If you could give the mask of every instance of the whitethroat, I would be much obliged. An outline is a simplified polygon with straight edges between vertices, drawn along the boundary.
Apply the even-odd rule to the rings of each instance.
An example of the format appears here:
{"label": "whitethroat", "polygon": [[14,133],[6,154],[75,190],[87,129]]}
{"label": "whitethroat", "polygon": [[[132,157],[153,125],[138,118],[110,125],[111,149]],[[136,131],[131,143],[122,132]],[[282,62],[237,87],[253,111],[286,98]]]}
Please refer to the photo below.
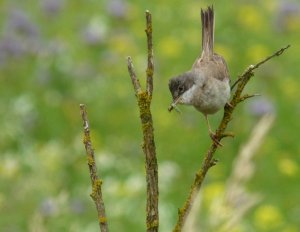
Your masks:
{"label": "whitethroat", "polygon": [[215,139],[215,134],[212,132],[207,115],[216,113],[219,110],[227,103],[230,97],[230,78],[228,68],[224,58],[213,51],[214,43],[214,10],[212,6],[205,10],[201,9],[202,33],[202,51],[201,56],[197,58],[190,70],[169,80],[169,88],[173,98],[173,102],[169,108],[170,112],[174,107],[176,110],[176,104],[192,105],[199,111],[203,113],[206,119],[210,136],[217,144],[221,144]]}

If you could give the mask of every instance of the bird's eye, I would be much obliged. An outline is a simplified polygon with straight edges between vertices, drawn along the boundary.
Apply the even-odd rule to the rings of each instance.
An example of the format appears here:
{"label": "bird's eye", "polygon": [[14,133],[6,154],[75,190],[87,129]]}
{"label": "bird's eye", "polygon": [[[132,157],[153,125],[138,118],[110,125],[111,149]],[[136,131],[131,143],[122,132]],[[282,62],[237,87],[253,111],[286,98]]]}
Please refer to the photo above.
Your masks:
{"label": "bird's eye", "polygon": [[183,86],[179,86],[178,89],[179,93],[183,93],[184,91],[184,87]]}

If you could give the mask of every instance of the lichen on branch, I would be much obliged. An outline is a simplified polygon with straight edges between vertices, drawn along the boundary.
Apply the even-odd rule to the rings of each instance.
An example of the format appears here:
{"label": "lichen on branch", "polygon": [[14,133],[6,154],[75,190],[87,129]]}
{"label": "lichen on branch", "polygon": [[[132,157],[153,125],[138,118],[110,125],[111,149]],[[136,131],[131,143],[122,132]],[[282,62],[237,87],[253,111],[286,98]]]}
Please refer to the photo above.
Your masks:
{"label": "lichen on branch", "polygon": [[147,232],[157,232],[159,227],[158,197],[159,193],[158,186],[158,167],[156,155],[156,150],[154,138],[154,133],[152,116],[150,107],[152,98],[153,88],[153,77],[154,71],[153,54],[152,31],[152,18],[150,12],[146,10],[146,27],[145,31],[147,36],[147,57],[146,82],[146,91],[141,88],[140,82],[136,75],[131,57],[127,57],[127,64],[128,70],[132,83],[137,100],[143,135],[143,143],[142,147],[145,157],[146,180],[147,190],[146,217],[146,222]]}
{"label": "lichen on branch", "polygon": [[90,176],[92,187],[92,192],[90,195],[93,200],[95,204],[98,215],[98,220],[101,232],[107,232],[109,231],[108,227],[106,214],[105,209],[105,207],[102,195],[102,180],[98,177],[96,164],[95,159],[94,151],[91,140],[89,122],[88,120],[86,108],[84,104],[80,104],[80,110],[83,122],[84,135],[83,142],[85,146],[87,158],[88,167],[89,167]]}

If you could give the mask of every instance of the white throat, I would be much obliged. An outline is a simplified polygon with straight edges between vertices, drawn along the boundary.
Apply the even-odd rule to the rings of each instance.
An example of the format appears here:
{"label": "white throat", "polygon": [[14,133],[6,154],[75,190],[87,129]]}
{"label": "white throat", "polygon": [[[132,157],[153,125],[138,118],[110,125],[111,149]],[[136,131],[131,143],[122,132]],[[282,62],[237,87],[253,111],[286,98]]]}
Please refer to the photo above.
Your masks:
{"label": "white throat", "polygon": [[194,93],[197,87],[194,83],[194,85],[192,87],[185,92],[183,94],[181,97],[180,103],[182,104],[186,104],[189,105],[193,104]]}

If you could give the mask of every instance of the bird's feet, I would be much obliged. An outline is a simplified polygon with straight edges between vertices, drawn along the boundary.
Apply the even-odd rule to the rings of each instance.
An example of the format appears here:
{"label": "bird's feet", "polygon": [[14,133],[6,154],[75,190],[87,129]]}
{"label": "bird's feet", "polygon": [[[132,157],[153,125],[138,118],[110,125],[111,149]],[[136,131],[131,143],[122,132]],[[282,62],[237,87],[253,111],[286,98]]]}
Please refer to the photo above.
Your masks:
{"label": "bird's feet", "polygon": [[214,133],[211,131],[209,131],[209,135],[214,143],[215,144],[218,146],[222,147],[224,145],[219,141],[222,139],[226,137],[230,137],[234,138],[234,134],[232,132],[228,132],[222,133],[222,134],[218,136]]}
{"label": "bird's feet", "polygon": [[211,131],[209,131],[209,135],[212,140],[213,141],[215,145],[222,147],[223,145],[219,140],[218,136],[216,136],[216,134]]}
{"label": "bird's feet", "polygon": [[226,102],[226,105],[224,105],[230,108],[234,108],[232,104],[230,102]]}

